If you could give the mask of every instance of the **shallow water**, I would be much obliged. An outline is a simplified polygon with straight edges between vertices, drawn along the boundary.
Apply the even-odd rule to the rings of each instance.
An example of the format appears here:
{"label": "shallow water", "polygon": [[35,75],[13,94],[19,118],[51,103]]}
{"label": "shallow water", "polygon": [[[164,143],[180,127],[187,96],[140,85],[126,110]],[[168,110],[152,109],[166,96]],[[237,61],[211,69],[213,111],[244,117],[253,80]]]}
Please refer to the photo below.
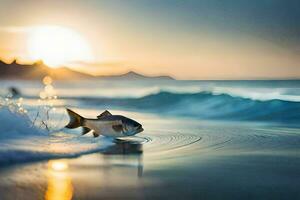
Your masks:
{"label": "shallow water", "polygon": [[[97,199],[101,198],[110,199],[174,199],[196,198],[231,199],[235,198],[252,199],[295,199],[299,197],[300,159],[300,133],[298,128],[289,128],[250,123],[235,123],[165,118],[154,115],[141,114],[122,111],[130,116],[139,116],[146,130],[136,138],[132,138],[128,141],[106,141],[105,146],[101,145],[98,138],[94,139],[91,135],[78,137],[77,133],[68,132],[76,136],[76,142],[81,141],[81,146],[76,146],[64,139],[58,139],[54,145],[56,154],[50,155],[60,157],[59,150],[66,154],[64,159],[43,158],[38,162],[32,162],[14,165],[0,169],[0,189],[1,199],[33,199],[37,198],[56,199]],[[76,154],[76,148],[81,149],[87,146],[91,149],[87,152]],[[86,109],[80,111],[88,115],[96,111]],[[72,150],[70,155],[66,150],[69,146]],[[52,147],[46,151],[53,154]],[[64,137],[61,132],[59,137]],[[97,145],[91,144],[96,141]]]}
{"label": "shallow water", "polygon": [[[0,118],[3,124],[0,128],[0,199],[158,199],[300,199],[300,170],[300,134],[298,109],[300,104],[298,101],[274,100],[259,100],[197,92],[192,94],[171,91],[154,94],[147,94],[143,97],[117,97],[96,95],[92,96],[66,96],[58,99],[55,103],[56,111],[50,114],[51,132],[30,126],[30,121],[22,116],[0,109]],[[93,138],[91,134],[81,136],[81,129],[68,130],[63,128],[68,119],[63,110],[66,106],[87,117],[95,117],[106,107],[114,114],[121,114],[137,120],[143,125],[145,131],[133,137],[118,141],[108,138]],[[288,82],[278,87],[265,83],[256,90],[282,91],[278,88],[288,87],[288,98],[299,95],[297,85]],[[24,96],[23,105],[28,111],[29,116],[37,110],[37,99],[29,91],[36,91],[34,86],[27,87],[29,93]],[[239,117],[250,113],[252,117],[244,118]],[[189,89],[196,87],[192,81]],[[296,92],[291,92],[294,86]]]}

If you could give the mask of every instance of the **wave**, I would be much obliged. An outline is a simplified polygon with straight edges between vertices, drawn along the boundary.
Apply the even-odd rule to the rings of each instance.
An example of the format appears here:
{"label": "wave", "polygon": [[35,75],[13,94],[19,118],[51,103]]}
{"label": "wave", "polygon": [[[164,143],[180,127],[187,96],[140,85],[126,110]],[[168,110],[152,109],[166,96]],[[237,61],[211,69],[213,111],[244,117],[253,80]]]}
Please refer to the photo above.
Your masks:
{"label": "wave", "polygon": [[[190,117],[202,119],[243,120],[269,121],[299,124],[300,114],[300,103],[280,100],[274,100],[262,101],[254,100],[222,94],[218,95],[206,92],[192,93],[172,93],[163,91],[158,93],[138,98],[78,98],[76,102],[85,106],[90,105],[94,109],[98,106],[109,108],[113,107],[118,108],[157,113],[165,115],[173,115],[183,117]],[[0,107],[0,120],[2,125],[0,127],[0,167],[17,163],[38,161],[61,158],[72,158],[91,153],[100,152],[110,154],[116,153],[124,151],[124,146],[119,147],[112,139],[103,137],[95,140],[91,135],[81,136],[80,130],[68,130],[62,129],[58,131],[50,133],[42,129],[32,126],[32,123],[27,116],[12,111],[6,107]],[[148,138],[143,139],[147,142],[146,148],[150,148],[152,153],[190,148],[194,148],[196,143],[201,143],[202,147],[213,148],[223,148],[229,143],[233,143],[231,137],[222,137],[218,134],[215,138],[211,139],[213,134],[220,133],[213,130],[207,134],[206,129],[202,127],[202,131],[198,134],[192,133],[185,134],[187,127],[179,132],[179,128],[175,126],[175,130],[171,132],[152,131],[158,135],[151,133]],[[260,139],[269,135],[258,135]],[[141,152],[138,147],[132,151]],[[247,139],[243,134],[242,139]],[[235,144],[240,144],[239,141]]]}
{"label": "wave", "polygon": [[175,93],[162,91],[157,93],[137,98],[122,98],[92,97],[81,97],[77,99],[84,103],[84,105],[91,104],[103,107],[111,108],[111,107],[158,113],[163,114],[180,116],[181,117],[192,117],[202,119],[240,120],[269,121],[288,123],[300,123],[300,102],[295,102],[276,99],[272,100],[255,100],[248,98],[236,97],[226,94],[214,94],[210,92],[186,93]]}
{"label": "wave", "polygon": [[103,138],[96,140],[89,136],[85,137],[81,137],[80,134],[69,132],[68,133],[63,130],[55,132],[49,132],[41,128],[34,126],[33,125],[30,119],[26,114],[22,114],[11,110],[6,106],[2,106],[0,109],[0,119],[1,123],[0,130],[0,167],[1,167],[16,163],[28,162],[52,159],[57,158],[71,158],[95,152],[100,152],[114,144],[111,138]]}

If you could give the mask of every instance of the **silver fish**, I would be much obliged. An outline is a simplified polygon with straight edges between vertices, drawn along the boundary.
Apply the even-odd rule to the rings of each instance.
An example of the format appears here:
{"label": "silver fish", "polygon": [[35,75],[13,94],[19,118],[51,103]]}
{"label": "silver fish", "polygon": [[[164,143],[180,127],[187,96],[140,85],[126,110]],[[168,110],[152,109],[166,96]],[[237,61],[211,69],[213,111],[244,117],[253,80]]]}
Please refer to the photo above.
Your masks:
{"label": "silver fish", "polygon": [[64,127],[71,129],[82,127],[83,129],[82,135],[86,134],[92,131],[94,137],[98,137],[100,135],[111,137],[117,137],[115,138],[130,136],[134,135],[143,131],[142,125],[135,121],[121,115],[113,115],[107,110],[102,113],[95,119],[91,119],[85,118],[76,113],[70,109],[66,109],[71,121]]}

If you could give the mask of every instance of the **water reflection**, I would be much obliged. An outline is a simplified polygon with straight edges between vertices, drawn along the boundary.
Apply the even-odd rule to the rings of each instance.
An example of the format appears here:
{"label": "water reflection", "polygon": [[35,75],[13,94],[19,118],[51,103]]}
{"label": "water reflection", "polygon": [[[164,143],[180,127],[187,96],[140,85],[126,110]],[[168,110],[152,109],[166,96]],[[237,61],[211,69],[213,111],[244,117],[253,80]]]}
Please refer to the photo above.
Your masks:
{"label": "water reflection", "polygon": [[123,160],[126,161],[132,160],[129,158],[136,158],[137,160],[137,173],[138,177],[141,177],[143,174],[143,160],[142,156],[143,152],[143,144],[135,141],[121,140],[115,140],[115,145],[112,146],[106,149],[106,150],[102,153],[107,156],[103,158],[108,160],[111,159],[111,156],[122,156]]}
{"label": "water reflection", "polygon": [[142,145],[143,144],[135,141],[125,140],[117,139],[113,142],[115,142],[115,145],[113,145],[106,149],[103,153],[103,154],[108,155],[141,155],[143,152]]}
{"label": "water reflection", "polygon": [[48,183],[47,190],[45,195],[45,199],[48,200],[68,200],[72,199],[73,193],[73,189],[71,176],[69,175],[68,168],[68,163],[64,160],[56,160],[52,161],[48,161],[47,177]]}
{"label": "water reflection", "polygon": [[[61,159],[50,161],[49,160],[47,172],[47,181],[48,183],[45,195],[45,200],[69,200],[75,197],[81,199],[98,199],[99,194],[103,198],[116,195],[118,197],[129,188],[140,188],[142,181],[139,177],[143,175],[143,147],[141,143],[134,141],[115,141],[115,143],[100,153],[96,153],[85,155],[75,159],[69,159],[65,160]],[[142,195],[139,189],[131,191],[130,195],[134,196],[138,196]]]}

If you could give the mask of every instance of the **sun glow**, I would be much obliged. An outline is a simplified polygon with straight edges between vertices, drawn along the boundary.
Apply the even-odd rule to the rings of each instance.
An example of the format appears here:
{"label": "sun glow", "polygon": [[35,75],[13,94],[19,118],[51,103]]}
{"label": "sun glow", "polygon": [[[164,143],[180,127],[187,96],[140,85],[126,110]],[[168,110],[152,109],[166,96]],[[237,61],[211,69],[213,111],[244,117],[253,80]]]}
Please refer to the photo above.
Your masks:
{"label": "sun glow", "polygon": [[70,29],[62,27],[56,26],[41,26],[33,28],[29,35],[28,42],[28,50],[30,58],[35,61],[41,60],[47,65],[51,67],[58,67],[65,64],[72,62],[83,61],[90,62],[94,59],[90,47],[85,39],[78,33]]}
{"label": "sun glow", "polygon": [[52,161],[48,163],[50,166],[52,170],[57,171],[63,171],[69,168],[68,167],[68,166],[66,162],[60,161]]}
{"label": "sun glow", "polygon": [[53,161],[49,161],[48,165],[48,169],[46,172],[48,179],[48,184],[47,189],[45,195],[45,200],[68,200],[72,199],[73,193],[73,191],[72,178],[71,178],[67,162],[63,160],[57,160]]}

